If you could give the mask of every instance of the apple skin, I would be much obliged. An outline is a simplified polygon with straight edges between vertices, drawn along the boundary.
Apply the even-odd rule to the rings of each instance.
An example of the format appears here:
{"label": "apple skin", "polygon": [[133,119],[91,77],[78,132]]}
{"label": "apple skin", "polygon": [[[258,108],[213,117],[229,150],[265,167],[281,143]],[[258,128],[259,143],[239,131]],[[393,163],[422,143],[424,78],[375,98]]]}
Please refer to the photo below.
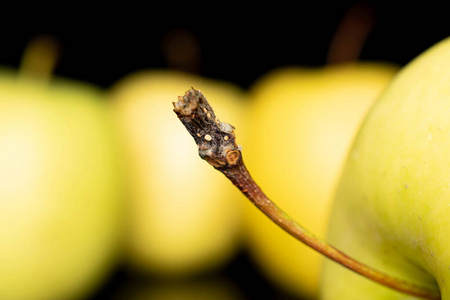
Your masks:
{"label": "apple skin", "polygon": [[112,123],[105,101],[104,91],[87,84],[58,78],[46,83],[36,79],[20,78],[14,70],[0,70],[0,271],[0,299],[16,300],[21,299],[75,299],[85,297],[99,287],[115,266],[120,254],[123,203],[120,170],[116,141],[112,129]]}
{"label": "apple skin", "polygon": [[[349,255],[373,267],[392,275],[431,289],[440,290],[442,299],[450,299],[450,192],[449,185],[450,175],[449,144],[450,126],[450,39],[446,38],[426,51],[401,70],[371,110],[363,124],[349,155],[337,190],[330,223],[329,242]],[[323,300],[338,299],[417,299],[370,281],[331,262],[325,262],[321,291]]]}
{"label": "apple skin", "polygon": [[242,115],[245,104],[245,93],[233,84],[172,70],[143,70],[130,75],[116,83],[112,88],[110,94],[118,130],[122,136],[123,150],[126,158],[128,181],[128,202],[129,206],[126,259],[129,266],[136,271],[164,277],[188,276],[214,269],[229,260],[240,247],[242,204],[244,196],[218,172],[213,172],[210,165],[200,159],[195,144],[175,115],[172,104],[192,86],[202,91],[213,106],[219,118],[236,126],[242,126]]}
{"label": "apple skin", "polygon": [[[286,67],[274,70],[257,81],[250,90],[249,102],[250,120],[247,125],[247,133],[243,153],[245,161],[252,175],[272,200],[292,217],[318,236],[325,238],[328,214],[334,189],[347,152],[360,123],[376,97],[397,71],[397,66],[386,63],[364,63],[348,63],[320,68]],[[251,205],[246,205],[246,216],[247,240],[251,255],[263,273],[279,287],[297,296],[311,298],[316,298],[318,294],[321,256],[297,241],[275,225]]]}

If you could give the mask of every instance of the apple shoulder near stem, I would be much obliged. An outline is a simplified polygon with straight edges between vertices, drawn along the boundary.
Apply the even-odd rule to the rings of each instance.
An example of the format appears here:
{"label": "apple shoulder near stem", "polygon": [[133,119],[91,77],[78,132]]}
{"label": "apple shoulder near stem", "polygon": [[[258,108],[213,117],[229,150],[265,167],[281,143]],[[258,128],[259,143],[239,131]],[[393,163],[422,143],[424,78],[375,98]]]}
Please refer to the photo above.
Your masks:
{"label": "apple shoulder near stem", "polygon": [[[450,142],[450,39],[447,38],[423,53],[404,68],[389,85],[365,119],[347,159],[337,190],[331,216],[328,239],[330,243],[355,258],[386,273],[434,290],[439,290],[443,300],[450,299],[450,191],[449,187],[450,173],[450,161],[449,156]],[[340,299],[415,299],[372,282],[331,262],[326,261],[321,288],[323,300]]]}
{"label": "apple shoulder near stem", "polygon": [[[268,196],[295,219],[320,237],[325,238],[328,215],[335,186],[347,152],[365,114],[381,91],[397,71],[397,66],[387,63],[345,63],[319,68],[284,67],[273,71],[258,80],[250,90],[249,103],[249,121],[246,125],[247,131],[243,152],[246,164],[257,182],[263,187]],[[248,245],[251,256],[266,276],[279,287],[297,296],[314,298],[318,296],[321,256],[300,243],[276,226],[250,204],[246,204],[246,226]]]}
{"label": "apple shoulder near stem", "polygon": [[46,82],[34,76],[19,76],[15,70],[1,69],[0,74],[0,281],[0,299],[77,299],[88,295],[98,288],[115,266],[120,251],[122,220],[122,199],[121,174],[117,149],[117,144],[103,91],[92,85],[55,77]]}
{"label": "apple shoulder near stem", "polygon": [[121,135],[128,179],[128,215],[126,259],[132,269],[157,276],[170,277],[187,276],[208,271],[218,267],[228,261],[240,247],[242,200],[243,196],[219,174],[211,173],[208,165],[198,159],[196,148],[182,126],[174,119],[170,99],[183,94],[187,87],[193,86],[204,91],[220,110],[222,115],[234,125],[243,127],[243,112],[245,104],[245,92],[231,83],[209,79],[183,72],[171,70],[144,70],[130,75],[116,83],[112,88],[110,94],[118,130]]}

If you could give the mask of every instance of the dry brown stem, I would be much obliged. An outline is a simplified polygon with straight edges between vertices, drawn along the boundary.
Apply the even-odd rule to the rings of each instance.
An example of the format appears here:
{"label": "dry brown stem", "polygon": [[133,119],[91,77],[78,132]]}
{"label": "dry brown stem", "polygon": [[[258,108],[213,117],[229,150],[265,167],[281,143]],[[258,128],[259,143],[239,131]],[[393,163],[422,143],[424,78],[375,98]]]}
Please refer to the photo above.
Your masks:
{"label": "dry brown stem", "polygon": [[192,88],[178,98],[178,102],[174,102],[174,111],[194,139],[198,147],[200,157],[208,162],[216,169],[224,174],[251,202],[274,222],[295,238],[329,258],[351,270],[383,285],[408,294],[428,299],[441,299],[436,293],[401,279],[395,278],[387,274],[374,269],[348,256],[334,247],[316,237],[291,218],[265,195],[261,189],[252,178],[244,164],[240,147],[237,145],[233,126],[219,121],[215,115],[205,96],[198,90]]}

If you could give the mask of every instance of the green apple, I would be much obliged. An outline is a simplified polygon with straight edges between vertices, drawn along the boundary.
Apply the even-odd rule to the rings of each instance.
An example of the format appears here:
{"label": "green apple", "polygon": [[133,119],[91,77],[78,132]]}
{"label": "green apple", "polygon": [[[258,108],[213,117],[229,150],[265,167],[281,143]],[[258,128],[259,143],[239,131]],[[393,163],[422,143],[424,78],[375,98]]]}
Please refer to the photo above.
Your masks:
{"label": "green apple", "polygon": [[122,137],[123,149],[126,158],[129,193],[128,204],[127,248],[126,253],[128,265],[135,270],[160,276],[185,276],[210,270],[228,261],[240,246],[242,198],[238,191],[219,174],[211,174],[209,167],[197,157],[197,149],[184,129],[174,117],[170,100],[176,101],[176,97],[183,94],[191,85],[202,90],[219,109],[225,118],[238,126],[242,123],[245,93],[233,84],[172,70],[144,70],[130,75],[120,81],[113,87],[110,94],[118,130]]}
{"label": "green apple", "polygon": [[[449,158],[450,141],[450,40],[447,38],[425,52],[401,70],[377,101],[365,120],[349,154],[336,194],[330,222],[329,242],[341,250],[364,263],[391,275],[430,289],[440,291],[442,299],[450,299],[450,188],[450,162]],[[322,298],[326,300],[335,299],[417,299],[370,281],[330,261],[324,265],[324,275],[322,283]]]}
{"label": "green apple", "polygon": [[[347,152],[365,114],[377,96],[397,71],[398,67],[387,63],[360,62],[340,64],[318,68],[286,67],[272,71],[255,83],[250,92],[249,120],[243,153],[246,164],[257,182],[263,187],[269,197],[275,200],[280,207],[321,238],[325,237],[328,214],[334,189]],[[298,296],[312,298],[317,297],[318,292],[321,256],[297,241],[285,233],[251,205],[247,205],[247,219],[248,245],[252,256],[259,267],[276,285]],[[261,134],[250,134],[257,131]]]}
{"label": "green apple", "polygon": [[122,196],[121,179],[116,140],[112,128],[113,124],[105,100],[105,92],[92,85],[55,77],[48,82],[42,82],[39,77],[20,76],[13,70],[1,69],[0,74],[0,242],[0,299],[76,299],[87,295],[99,286],[115,266],[121,241],[122,215]]}

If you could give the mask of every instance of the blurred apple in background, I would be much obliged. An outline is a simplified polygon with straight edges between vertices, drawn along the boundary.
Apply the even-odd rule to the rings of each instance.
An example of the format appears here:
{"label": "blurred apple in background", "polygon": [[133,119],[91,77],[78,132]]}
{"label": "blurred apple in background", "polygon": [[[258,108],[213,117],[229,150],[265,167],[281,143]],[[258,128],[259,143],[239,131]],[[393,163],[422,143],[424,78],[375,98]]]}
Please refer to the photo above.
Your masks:
{"label": "blurred apple in background", "polygon": [[242,197],[238,190],[217,172],[212,172],[210,166],[198,157],[198,150],[190,137],[173,112],[172,102],[182,95],[192,86],[202,91],[217,111],[219,118],[239,127],[242,123],[242,114],[245,104],[245,94],[241,89],[230,83],[205,78],[185,72],[170,70],[146,70],[129,75],[113,86],[110,94],[119,134],[121,134],[129,185],[128,194],[127,262],[135,270],[145,273],[163,276],[186,276],[213,269],[227,262],[240,247]]}
{"label": "blurred apple in background", "polygon": [[116,153],[117,147],[103,91],[91,85],[60,78],[50,78],[54,42],[46,36],[33,41],[24,56],[21,73],[6,69],[0,70],[0,242],[0,299],[73,299],[87,296],[101,285],[115,265],[121,240],[122,218],[122,191],[119,161]]}
{"label": "blurred apple in background", "polygon": [[[399,68],[393,64],[377,62],[349,62],[351,56],[359,51],[351,51],[347,53],[330,53],[329,59],[330,64],[320,68],[310,68],[294,66],[276,69],[259,79],[250,89],[249,102],[250,115],[243,152],[248,167],[254,178],[263,188],[268,196],[292,217],[319,237],[324,238],[332,196],[345,157],[361,121],[371,105]],[[302,298],[314,299],[318,297],[318,285],[322,257],[281,230],[251,205],[246,205],[247,237],[250,254],[264,274],[280,288]],[[348,36],[340,32],[364,26],[354,26],[355,17],[360,18],[362,7],[355,7],[337,34],[339,38],[334,40],[330,51],[349,50],[341,45]],[[359,33],[355,35],[362,39],[365,34]],[[360,43],[355,43],[356,47],[361,47]]]}

